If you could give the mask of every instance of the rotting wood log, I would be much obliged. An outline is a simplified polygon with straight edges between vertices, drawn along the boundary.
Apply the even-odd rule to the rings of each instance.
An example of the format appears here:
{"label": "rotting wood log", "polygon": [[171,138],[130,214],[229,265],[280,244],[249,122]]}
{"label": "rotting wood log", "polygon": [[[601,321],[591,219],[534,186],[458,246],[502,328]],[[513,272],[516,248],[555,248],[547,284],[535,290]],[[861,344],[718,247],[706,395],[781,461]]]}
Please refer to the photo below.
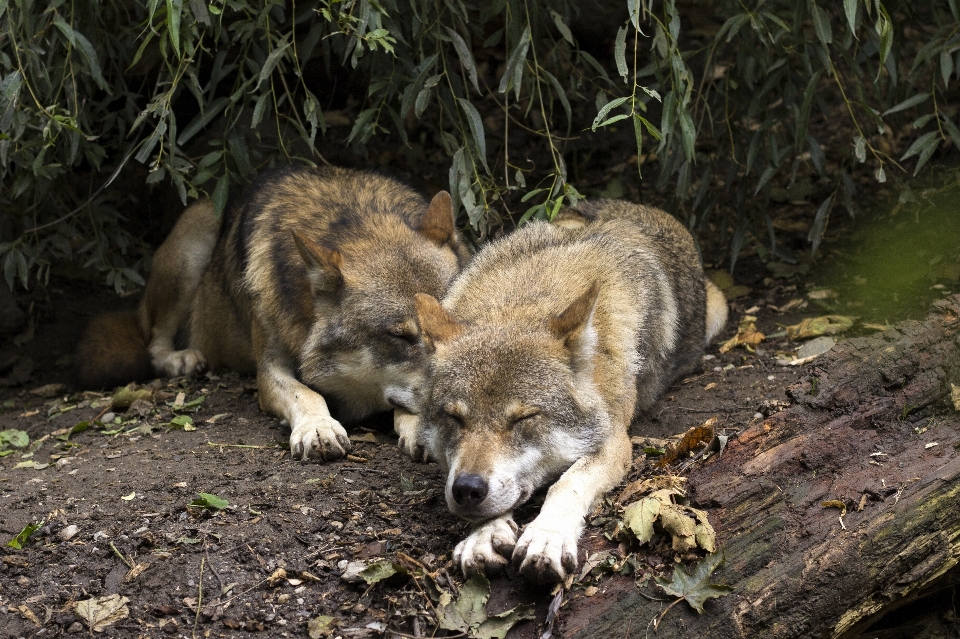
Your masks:
{"label": "rotting wood log", "polygon": [[[655,634],[650,624],[667,603],[648,598],[655,593],[648,584],[645,597],[627,578],[611,578],[596,597],[574,599],[561,615],[560,634],[566,638],[585,639],[619,637],[697,637],[701,639],[829,637],[843,639],[873,636],[862,633],[879,619],[902,606],[960,582],[960,417],[950,400],[951,383],[960,385],[960,294],[935,303],[925,321],[907,321],[874,336],[846,339],[812,365],[810,373],[788,391],[795,405],[741,432],[718,458],[709,459],[688,474],[692,504],[707,510],[726,560],[713,580],[733,586],[733,594],[708,601],[701,616],[683,603],[668,611]],[[822,503],[835,500],[845,503],[846,514]]]}

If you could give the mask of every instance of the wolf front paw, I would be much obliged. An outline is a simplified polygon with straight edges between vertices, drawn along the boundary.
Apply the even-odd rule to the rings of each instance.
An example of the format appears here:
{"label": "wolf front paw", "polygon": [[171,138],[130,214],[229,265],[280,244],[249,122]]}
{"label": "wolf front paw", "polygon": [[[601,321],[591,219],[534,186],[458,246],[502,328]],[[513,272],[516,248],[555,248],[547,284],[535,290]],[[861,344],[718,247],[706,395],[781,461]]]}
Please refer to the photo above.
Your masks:
{"label": "wolf front paw", "polygon": [[423,462],[431,461],[432,457],[422,438],[422,424],[419,416],[396,408],[394,414],[394,428],[399,436],[399,448],[415,461]]}
{"label": "wolf front paw", "polygon": [[455,563],[460,565],[465,576],[470,576],[477,573],[491,575],[501,572],[507,565],[516,543],[517,526],[510,515],[484,523],[476,529],[463,541],[459,543],[455,549],[453,557]]}
{"label": "wolf front paw", "polygon": [[540,583],[555,583],[562,582],[568,574],[575,571],[577,567],[577,547],[578,535],[572,534],[561,525],[554,525],[549,522],[541,522],[537,519],[527,525],[513,552],[513,564],[526,579]]}
{"label": "wolf front paw", "polygon": [[156,370],[169,377],[191,376],[203,372],[207,367],[207,362],[204,356],[199,350],[191,349],[177,350],[156,354],[153,358],[153,365]]}
{"label": "wolf front paw", "polygon": [[328,461],[345,456],[352,448],[349,438],[345,430],[339,422],[331,417],[318,417],[312,419],[308,419],[293,426],[290,439],[290,448],[292,457],[306,461],[312,458]]}

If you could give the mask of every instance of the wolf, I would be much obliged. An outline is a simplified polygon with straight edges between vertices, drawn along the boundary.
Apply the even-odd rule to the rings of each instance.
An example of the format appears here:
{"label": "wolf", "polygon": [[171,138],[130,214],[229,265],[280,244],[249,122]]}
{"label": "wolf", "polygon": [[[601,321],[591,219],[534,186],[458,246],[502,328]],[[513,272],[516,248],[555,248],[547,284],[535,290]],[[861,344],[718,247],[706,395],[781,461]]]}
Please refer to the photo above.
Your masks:
{"label": "wolf", "polygon": [[[704,349],[726,322],[727,306],[723,294],[706,279],[692,236],[670,215],[657,209],[614,200],[595,200],[561,212],[555,224],[535,222],[483,247],[452,284],[442,302],[426,292],[416,295],[416,319],[431,360],[418,423],[409,423],[401,444],[411,455],[436,458],[447,474],[444,493],[450,511],[478,525],[455,549],[454,558],[466,574],[496,572],[512,561],[523,575],[538,582],[560,582],[577,567],[577,544],[587,515],[598,498],[622,480],[633,461],[628,429],[637,413],[651,406],[677,377],[700,367]],[[544,486],[549,486],[539,515],[519,534],[511,513]]]}
{"label": "wolf", "polygon": [[78,348],[78,378],[83,388],[107,387],[146,375],[177,376],[224,368],[257,375],[260,408],[287,421],[291,428],[290,444],[293,457],[332,459],[345,455],[352,447],[341,421],[356,421],[371,413],[396,409],[403,415],[416,414],[425,354],[415,316],[415,294],[441,296],[470,254],[456,229],[451,197],[443,190],[428,202],[408,186],[378,173],[329,167],[321,169],[291,166],[265,173],[251,187],[242,202],[218,217],[210,200],[200,200],[187,208],[153,258],[152,271],[137,313],[96,318]]}

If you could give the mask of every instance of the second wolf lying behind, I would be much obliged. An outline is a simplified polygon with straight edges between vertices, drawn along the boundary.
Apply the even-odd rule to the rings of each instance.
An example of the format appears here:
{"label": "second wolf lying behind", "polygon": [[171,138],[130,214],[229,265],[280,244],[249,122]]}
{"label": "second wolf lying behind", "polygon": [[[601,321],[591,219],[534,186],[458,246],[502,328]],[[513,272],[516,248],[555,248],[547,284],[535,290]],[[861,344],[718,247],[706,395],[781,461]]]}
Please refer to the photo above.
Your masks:
{"label": "second wolf lying behind", "polygon": [[292,453],[296,457],[337,458],[350,449],[348,435],[329,410],[350,421],[393,408],[416,411],[423,370],[423,351],[415,319],[414,295],[419,292],[441,295],[468,255],[456,231],[450,195],[441,191],[429,203],[406,185],[375,173],[332,168],[287,167],[261,175],[239,206],[229,208],[222,221],[206,199],[188,207],[156,254],[137,318],[108,316],[95,320],[78,349],[80,383],[86,387],[107,387],[152,375],[187,376],[208,367],[256,373],[261,408],[290,421]]}
{"label": "second wolf lying behind", "polygon": [[[417,295],[417,318],[433,362],[418,427],[402,432],[402,443],[412,455],[419,445],[448,471],[445,497],[451,512],[480,525],[456,548],[455,556],[465,573],[497,571],[511,558],[525,576],[540,581],[560,581],[577,566],[577,542],[594,501],[622,479],[633,460],[628,427],[637,412],[650,406],[677,377],[698,367],[705,346],[726,323],[727,307],[722,293],[706,280],[692,238],[683,226],[663,211],[616,201],[597,200],[564,212],[555,224],[533,223],[485,247],[455,281],[441,304],[428,294]],[[518,535],[511,513],[540,487],[551,485],[539,515]]]}

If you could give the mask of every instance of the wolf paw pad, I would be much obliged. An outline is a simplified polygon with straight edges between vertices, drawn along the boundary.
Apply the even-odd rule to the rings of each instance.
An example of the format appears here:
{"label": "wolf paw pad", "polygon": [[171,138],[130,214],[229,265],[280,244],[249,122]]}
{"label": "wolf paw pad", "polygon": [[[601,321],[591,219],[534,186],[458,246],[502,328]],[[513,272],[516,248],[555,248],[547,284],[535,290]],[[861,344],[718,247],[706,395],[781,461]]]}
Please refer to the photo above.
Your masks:
{"label": "wolf paw pad", "polygon": [[517,543],[513,555],[513,562],[523,576],[530,580],[540,583],[555,583],[562,582],[568,574],[577,569],[577,538],[557,529],[540,524],[535,520],[526,527]]}
{"label": "wolf paw pad", "polygon": [[507,565],[516,541],[517,526],[511,518],[499,518],[486,523],[475,530],[463,541],[459,543],[455,549],[453,558],[455,563],[460,564],[465,576],[470,576],[477,573],[491,575],[501,572]]}
{"label": "wolf paw pad", "polygon": [[292,457],[301,459],[305,461],[312,458],[328,461],[345,456],[352,448],[349,438],[344,428],[333,418],[315,419],[293,427],[290,439],[290,448]]}

